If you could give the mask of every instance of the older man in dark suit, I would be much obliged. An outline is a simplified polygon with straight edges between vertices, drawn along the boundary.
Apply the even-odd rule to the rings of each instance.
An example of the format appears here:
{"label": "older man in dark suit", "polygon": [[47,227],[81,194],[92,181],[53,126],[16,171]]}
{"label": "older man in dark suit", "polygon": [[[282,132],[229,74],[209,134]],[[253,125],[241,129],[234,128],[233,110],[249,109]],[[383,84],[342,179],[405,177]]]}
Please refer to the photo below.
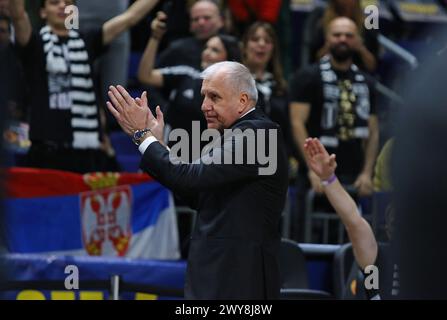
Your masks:
{"label": "older man in dark suit", "polygon": [[[192,164],[171,161],[169,150],[161,142],[164,118],[158,107],[156,119],[147,108],[146,92],[141,98],[133,100],[121,86],[110,88],[108,108],[116,118],[125,132],[133,137],[143,155],[141,168],[153,176],[166,186],[190,199],[198,209],[199,215],[191,241],[185,289],[185,297],[189,299],[274,299],[279,297],[280,285],[278,253],[280,240],[279,223],[286,196],[287,186],[287,161],[278,126],[256,109],[257,93],[254,80],[246,67],[236,62],[222,62],[213,65],[204,71],[202,89],[204,99],[202,107],[209,129],[215,129],[219,136],[219,141]],[[256,155],[246,153],[241,157],[237,153],[251,143],[255,144]],[[269,158],[274,164],[262,161],[261,150],[269,150]],[[229,161],[221,161],[240,157],[238,161]]]}

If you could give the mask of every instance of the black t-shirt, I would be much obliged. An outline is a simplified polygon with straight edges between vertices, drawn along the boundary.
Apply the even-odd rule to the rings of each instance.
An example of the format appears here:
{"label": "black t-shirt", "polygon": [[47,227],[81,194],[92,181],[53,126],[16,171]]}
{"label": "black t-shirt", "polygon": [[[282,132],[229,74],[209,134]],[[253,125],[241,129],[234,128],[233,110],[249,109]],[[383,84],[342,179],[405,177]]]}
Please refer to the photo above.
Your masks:
{"label": "black t-shirt", "polygon": [[[376,289],[372,288],[368,289],[364,286],[362,286],[365,293],[367,299],[378,299],[378,298],[387,300],[391,299],[395,299],[399,294],[399,273],[398,266],[394,262],[394,260],[391,255],[391,246],[387,243],[378,243],[378,254],[376,260],[374,264],[377,268],[379,277],[379,287]],[[363,275],[365,279],[370,275],[367,274],[362,270]]]}
{"label": "black t-shirt", "polygon": [[[161,68],[175,66],[188,66],[199,71],[201,68],[201,55],[205,45],[205,41],[199,40],[193,37],[189,37],[174,41],[164,50],[160,54],[157,58],[156,65],[157,68]],[[151,87],[150,89],[152,93],[151,98],[152,104],[163,106],[169,104],[170,89],[165,86],[162,88],[157,88]]]}
{"label": "black t-shirt", "polygon": [[[16,51],[22,62],[29,91],[30,98],[28,102],[28,106],[30,111],[29,117],[30,127],[30,139],[33,141],[52,141],[61,144],[70,144],[73,139],[71,119],[72,119],[71,109],[61,110],[50,110],[48,75],[46,68],[46,56],[44,52],[43,42],[41,37],[38,32],[33,32],[27,46],[16,46]],[[79,34],[84,41],[88,55],[90,70],[93,70],[92,65],[95,59],[105,51],[103,43],[103,38],[102,27]],[[58,37],[62,44],[68,42],[68,37]],[[97,108],[96,96],[94,103]],[[93,80],[93,74],[89,75]],[[97,115],[99,118],[99,111]]]}
{"label": "black t-shirt", "polygon": [[19,107],[23,107],[24,95],[26,89],[23,85],[23,72],[22,67],[14,52],[13,46],[8,46],[0,49],[2,56],[2,62],[5,68],[5,76],[7,77],[8,81],[4,83],[5,95],[5,99],[7,103],[11,102],[15,104]]}
{"label": "black t-shirt", "polygon": [[[202,80],[200,76],[200,71],[188,66],[174,66],[160,69],[163,76],[164,87],[170,91],[169,106],[166,115],[166,121],[171,127],[171,129],[184,128],[190,135],[192,131],[192,121],[200,121],[200,133],[207,129],[207,124],[201,108],[203,100],[201,93]],[[169,142],[168,145],[171,145],[175,142]]]}
{"label": "black t-shirt", "polygon": [[198,70],[201,68],[201,55],[205,45],[205,41],[199,40],[193,37],[188,37],[188,38],[176,40],[167,48],[162,52],[158,58],[157,67],[160,68],[169,66],[173,66],[186,65]]}
{"label": "black t-shirt", "polygon": [[[321,124],[322,122],[324,98],[323,93],[323,82],[321,76],[319,63],[306,67],[298,71],[294,76],[291,82],[290,96],[291,102],[310,103],[310,113],[306,125],[309,137],[321,137]],[[354,181],[349,181],[356,177],[361,172],[364,162],[363,139],[350,139],[346,141],[340,140],[338,147],[334,148],[327,147],[329,153],[335,153],[337,156],[337,175],[346,177],[345,183],[351,183]],[[365,76],[369,90],[370,114],[376,114],[374,90],[371,79],[364,73],[360,73]],[[349,80],[350,82],[354,82],[355,73],[351,70],[345,72],[334,70],[339,81]],[[336,112],[340,112],[341,108],[338,105]],[[300,170],[303,170],[303,166],[300,166]]]}

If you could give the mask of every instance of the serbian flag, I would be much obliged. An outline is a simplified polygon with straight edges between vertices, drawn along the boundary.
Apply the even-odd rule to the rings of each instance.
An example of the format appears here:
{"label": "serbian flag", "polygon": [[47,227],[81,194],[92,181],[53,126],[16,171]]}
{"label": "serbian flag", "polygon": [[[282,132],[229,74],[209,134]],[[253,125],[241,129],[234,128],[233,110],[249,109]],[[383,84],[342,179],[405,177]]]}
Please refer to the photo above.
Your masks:
{"label": "serbian flag", "polygon": [[145,174],[115,173],[95,173],[82,175],[63,171],[21,168],[11,168],[6,171],[6,198],[4,202],[5,216],[5,232],[8,251],[12,253],[38,253],[66,255],[121,256],[121,257],[171,260],[180,258],[177,223],[172,196],[168,190]]}

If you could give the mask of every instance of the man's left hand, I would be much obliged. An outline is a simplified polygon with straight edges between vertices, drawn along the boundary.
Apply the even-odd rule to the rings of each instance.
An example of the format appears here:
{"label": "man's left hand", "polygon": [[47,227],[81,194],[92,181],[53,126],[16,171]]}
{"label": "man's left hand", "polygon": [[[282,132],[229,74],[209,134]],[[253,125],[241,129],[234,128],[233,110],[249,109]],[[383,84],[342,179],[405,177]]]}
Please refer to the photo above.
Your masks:
{"label": "man's left hand", "polygon": [[118,85],[117,87],[110,85],[108,94],[111,102],[107,102],[108,108],[115,118],[125,133],[132,136],[135,131],[147,128],[148,124],[148,120],[150,111],[149,108],[141,106],[133,99],[123,87]]}
{"label": "man's left hand", "polygon": [[361,173],[358,177],[354,183],[354,187],[357,189],[359,195],[362,196],[368,196],[372,194],[373,190],[373,185],[372,180],[370,175],[366,173]]}

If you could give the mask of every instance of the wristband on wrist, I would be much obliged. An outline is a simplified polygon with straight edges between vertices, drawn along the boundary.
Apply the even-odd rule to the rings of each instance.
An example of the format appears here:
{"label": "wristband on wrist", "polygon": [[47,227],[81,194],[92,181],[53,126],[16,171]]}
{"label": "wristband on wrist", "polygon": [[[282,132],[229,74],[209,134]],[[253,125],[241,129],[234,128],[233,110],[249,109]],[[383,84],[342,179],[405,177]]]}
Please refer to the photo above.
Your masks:
{"label": "wristband on wrist", "polygon": [[327,186],[333,183],[337,178],[335,174],[335,172],[333,175],[326,180],[323,180],[321,181],[323,186]]}

